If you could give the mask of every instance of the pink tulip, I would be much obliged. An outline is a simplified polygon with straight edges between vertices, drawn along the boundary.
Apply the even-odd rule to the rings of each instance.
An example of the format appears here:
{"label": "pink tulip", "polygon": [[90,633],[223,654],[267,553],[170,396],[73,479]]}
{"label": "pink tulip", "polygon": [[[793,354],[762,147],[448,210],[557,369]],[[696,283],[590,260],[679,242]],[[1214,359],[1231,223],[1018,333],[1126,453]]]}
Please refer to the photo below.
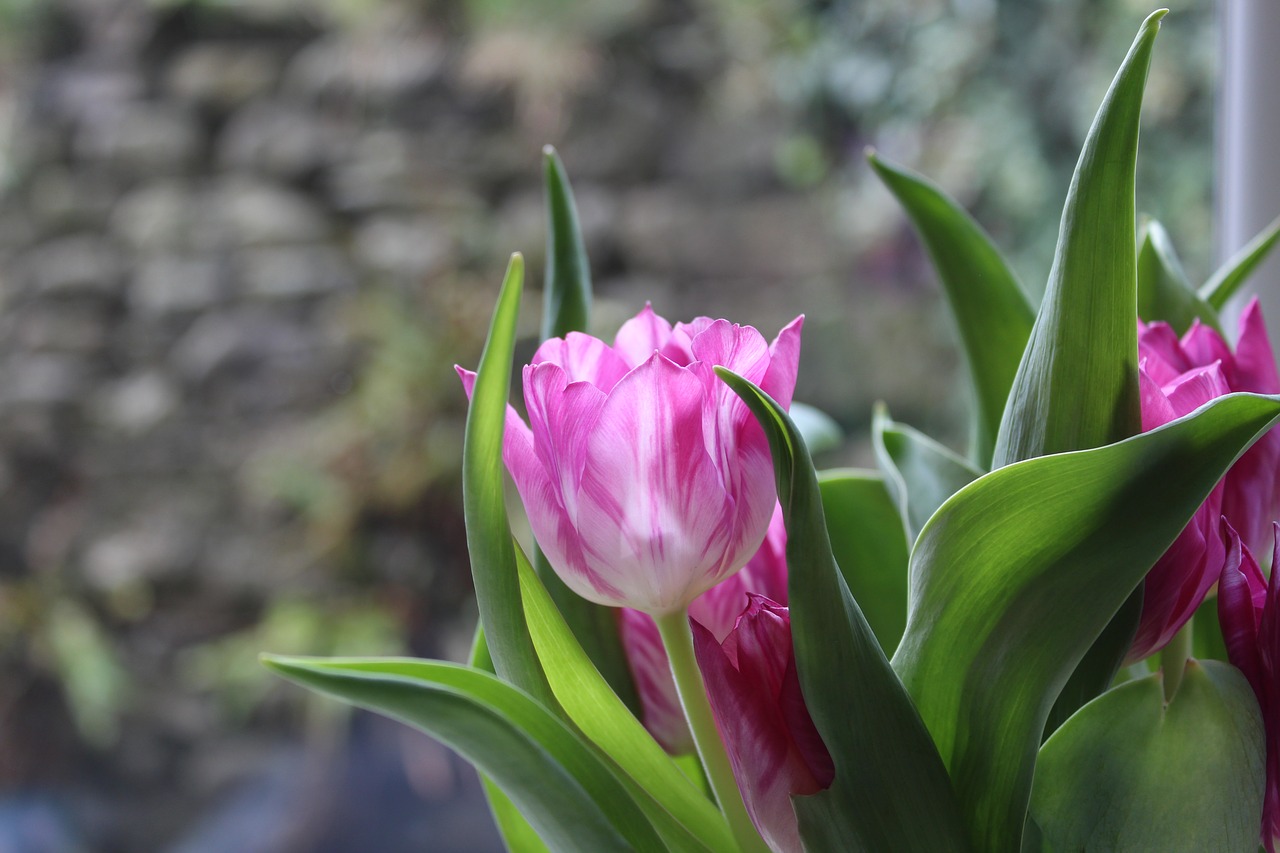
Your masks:
{"label": "pink tulip", "polygon": [[[667,655],[652,617],[640,611],[627,608],[619,611],[622,639],[642,706],[644,725],[661,745],[672,754],[693,753],[694,744],[676,689]],[[785,605],[787,600],[786,533],[780,506],[775,508],[765,539],[760,548],[743,569],[701,595],[689,607],[690,616],[711,632],[718,642],[723,642],[748,604],[748,593],[756,593]]]}
{"label": "pink tulip", "polygon": [[727,748],[734,775],[754,825],[771,849],[780,853],[803,852],[791,796],[815,794],[832,784],[835,766],[807,711],[796,668],[788,609],[764,597],[750,593],[750,604],[723,642],[719,642],[711,630],[693,621],[695,649],[721,739]]}
{"label": "pink tulip", "polygon": [[[1236,463],[1145,578],[1143,614],[1127,660],[1138,661],[1161,649],[1191,617],[1217,579],[1224,555],[1217,519],[1224,514],[1241,532],[1247,545],[1255,548],[1265,544],[1267,518],[1274,516],[1280,495],[1280,431],[1273,430],[1261,439]],[[1239,342],[1235,354],[1218,333],[1197,321],[1180,340],[1165,322],[1139,326],[1140,386],[1143,430],[1149,430],[1187,414],[1217,396],[1236,391],[1279,393],[1280,379],[1256,299],[1250,302],[1241,318]]]}
{"label": "pink tulip", "polygon": [[[508,410],[503,453],[540,547],[565,584],[585,598],[608,606],[631,607],[656,615],[673,614],[742,567],[762,542],[776,498],[772,463],[765,435],[744,404],[711,369],[723,365],[756,383],[785,407],[790,403],[797,372],[802,316],[786,326],[771,345],[754,328],[706,318],[672,326],[647,306],[619,330],[613,346],[580,332],[544,342],[522,374],[529,425]],[[474,375],[458,369],[469,391]]]}
{"label": "pink tulip", "polygon": [[1227,556],[1221,572],[1218,603],[1219,618],[1230,662],[1242,671],[1252,687],[1262,711],[1266,740],[1266,779],[1261,840],[1269,853],[1275,853],[1275,841],[1280,835],[1280,525],[1274,525],[1275,544],[1270,583],[1264,576],[1249,548],[1243,545],[1240,537],[1224,517],[1222,521],[1222,534],[1227,544]]}

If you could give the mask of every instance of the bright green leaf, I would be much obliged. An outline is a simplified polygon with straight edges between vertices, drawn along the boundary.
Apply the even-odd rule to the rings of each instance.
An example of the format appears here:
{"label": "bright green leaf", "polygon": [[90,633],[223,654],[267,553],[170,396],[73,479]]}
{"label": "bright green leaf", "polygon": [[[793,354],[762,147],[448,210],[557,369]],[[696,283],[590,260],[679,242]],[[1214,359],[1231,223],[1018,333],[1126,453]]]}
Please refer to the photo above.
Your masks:
{"label": "bright green leaf", "polygon": [[[521,586],[529,627],[549,682],[560,704],[580,731],[600,748],[674,822],[683,826],[686,832],[699,840],[703,850],[732,851],[736,848],[727,825],[715,805],[700,792],[616,696],[589,659],[568,628],[533,569],[517,549]],[[659,824],[670,844],[679,839],[679,833]]]}
{"label": "bright green leaf", "polygon": [[1030,807],[1028,837],[1039,836],[1023,850],[1119,852],[1141,850],[1183,850],[1252,853],[1257,850],[1265,776],[1263,726],[1258,706],[1247,680],[1231,666],[1212,661],[1201,664],[1189,660],[1185,676],[1170,705],[1165,705],[1160,674],[1127,683],[1098,697],[1069,720],[1040,750]]}
{"label": "bright green leaf", "polygon": [[666,850],[646,817],[591,746],[533,698],[489,673],[456,664],[400,658],[372,659],[262,657],[265,665],[298,684],[417,727],[464,756],[505,792],[551,849],[583,851]]}
{"label": "bright green leaf", "polygon": [[1221,331],[1217,312],[1199,296],[1190,283],[1166,231],[1158,221],[1151,220],[1146,223],[1141,239],[1137,259],[1137,314],[1145,322],[1162,321],[1169,323],[1180,336],[1197,320]]}
{"label": "bright green leaf", "polygon": [[912,553],[907,630],[892,663],[913,697],[949,769],[977,850],[1018,851],[1036,753],[1051,705],[1082,656],[1237,457],[1280,416],[1280,398],[1235,394],[1218,398],[1187,417],[1111,446],[1032,459],[996,470],[967,486],[944,504],[924,528]]}
{"label": "bright green leaf", "polygon": [[1273,248],[1280,244],[1280,218],[1278,218],[1226,262],[1199,290],[1199,296],[1216,309],[1221,310],[1229,299],[1252,273],[1266,258]]}
{"label": "bright green leaf", "polygon": [[930,737],[847,586],[832,553],[818,481],[802,437],[781,407],[754,384],[719,366],[715,370],[752,411],[768,435],[787,532],[788,591],[793,642],[802,690],[811,716],[835,763],[834,785],[819,795],[793,799],[805,844],[812,851],[966,850],[964,833],[949,780]]}
{"label": "bright green leaf", "polygon": [[946,499],[982,474],[953,452],[913,428],[892,421],[883,405],[878,405],[873,416],[872,435],[877,461],[884,476],[886,486],[896,502],[910,542],[914,542],[927,520]]}
{"label": "bright green leaf", "polygon": [[981,226],[937,186],[918,174],[882,160],[874,152],[867,154],[871,166],[910,216],[930,255],[945,292],[965,350],[977,403],[973,438],[974,460],[985,469],[990,464],[996,437],[1009,394],[1034,322],[1034,309],[1005,260]]}
{"label": "bright green leaf", "polygon": [[819,472],[819,484],[824,512],[833,552],[844,579],[886,655],[892,655],[902,635],[906,623],[907,573],[909,547],[898,511],[887,490],[883,479],[874,472],[843,469]]}

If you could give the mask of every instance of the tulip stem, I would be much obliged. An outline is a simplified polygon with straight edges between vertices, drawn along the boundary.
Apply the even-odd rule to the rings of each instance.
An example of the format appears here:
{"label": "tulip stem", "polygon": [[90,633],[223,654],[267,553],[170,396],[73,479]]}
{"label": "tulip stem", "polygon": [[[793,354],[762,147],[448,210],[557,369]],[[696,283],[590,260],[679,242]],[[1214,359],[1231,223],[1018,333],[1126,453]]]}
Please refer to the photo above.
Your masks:
{"label": "tulip stem", "polygon": [[683,610],[654,618],[670,662],[678,694],[708,780],[735,839],[742,853],[769,853],[769,849],[754,827],[733,774],[731,764],[715,723],[701,672],[697,665],[687,613]]}
{"label": "tulip stem", "polygon": [[1163,676],[1164,696],[1166,704],[1172,701],[1182,681],[1186,665],[1191,653],[1193,622],[1190,620],[1178,631],[1161,652],[1161,668]]}

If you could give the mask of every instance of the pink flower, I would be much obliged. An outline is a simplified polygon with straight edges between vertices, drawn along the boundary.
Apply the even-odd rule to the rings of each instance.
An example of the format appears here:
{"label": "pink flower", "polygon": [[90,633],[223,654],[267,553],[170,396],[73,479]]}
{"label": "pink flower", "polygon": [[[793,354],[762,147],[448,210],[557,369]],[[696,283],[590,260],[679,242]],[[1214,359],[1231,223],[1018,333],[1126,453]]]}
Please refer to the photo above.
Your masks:
{"label": "pink flower", "polygon": [[1264,576],[1248,547],[1243,545],[1240,537],[1224,517],[1222,521],[1222,534],[1227,543],[1227,557],[1220,576],[1218,612],[1230,662],[1242,671],[1252,687],[1262,712],[1266,739],[1266,780],[1261,839],[1269,853],[1275,853],[1275,839],[1280,836],[1280,569],[1280,525],[1274,525],[1275,544],[1270,583]]}
{"label": "pink flower", "polygon": [[[1265,543],[1267,520],[1276,512],[1280,471],[1280,431],[1274,430],[1262,438],[1236,463],[1145,578],[1143,614],[1127,660],[1139,661],[1163,647],[1191,617],[1217,579],[1224,555],[1217,519],[1224,514],[1241,532],[1247,545],[1256,548]],[[1139,325],[1140,386],[1143,430],[1149,430],[1187,414],[1217,396],[1236,391],[1279,393],[1280,379],[1256,299],[1250,302],[1241,318],[1239,342],[1235,354],[1218,333],[1196,321],[1180,341],[1168,324]]]}
{"label": "pink flower", "polygon": [[[694,752],[694,743],[676,689],[668,658],[652,616],[627,607],[619,612],[622,640],[641,701],[644,725],[661,745],[673,755]],[[723,642],[733,629],[738,617],[749,604],[748,593],[756,593],[785,605],[787,600],[786,534],[781,508],[776,505],[765,539],[760,548],[743,569],[696,598],[689,607],[689,615],[712,633],[717,642]]]}
{"label": "pink flower", "polygon": [[[765,435],[744,404],[712,370],[722,365],[750,379],[785,406],[790,404],[798,363],[802,317],[787,325],[769,345],[755,328],[704,318],[672,326],[647,306],[619,330],[613,346],[579,332],[544,342],[522,374],[529,425],[508,410],[503,453],[541,549],[564,582],[579,595],[601,604],[636,608],[657,615],[676,612],[742,567],[761,544],[776,498],[771,459]],[[468,390],[474,377],[458,369]]]}
{"label": "pink flower", "polygon": [[815,794],[832,784],[835,766],[810,717],[800,687],[792,643],[788,609],[764,597],[750,593],[750,604],[723,642],[696,621],[692,623],[697,661],[702,671],[719,733],[727,748],[733,772],[754,825],[774,852],[803,851],[791,796]]}

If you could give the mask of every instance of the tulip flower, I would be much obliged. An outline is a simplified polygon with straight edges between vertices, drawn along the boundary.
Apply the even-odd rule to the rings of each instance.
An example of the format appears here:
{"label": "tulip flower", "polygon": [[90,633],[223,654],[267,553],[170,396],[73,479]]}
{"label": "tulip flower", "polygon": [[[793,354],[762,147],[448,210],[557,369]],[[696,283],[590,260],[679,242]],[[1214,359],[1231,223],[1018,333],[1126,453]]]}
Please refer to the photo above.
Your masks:
{"label": "tulip flower", "polygon": [[1224,517],[1222,521],[1222,535],[1226,542],[1227,556],[1221,572],[1218,600],[1219,618],[1230,662],[1242,671],[1252,687],[1262,712],[1266,739],[1266,779],[1261,840],[1269,853],[1275,853],[1275,842],[1280,836],[1280,570],[1280,525],[1274,525],[1275,542],[1271,576],[1268,582],[1248,547],[1242,544],[1241,538]]}
{"label": "tulip flower", "polygon": [[[1255,549],[1265,544],[1267,519],[1274,515],[1280,495],[1280,431],[1272,430],[1241,457],[1145,578],[1143,611],[1138,631],[1128,655],[1129,662],[1140,660],[1164,647],[1193,614],[1217,579],[1224,555],[1222,541],[1217,531],[1219,517],[1225,515],[1240,532],[1246,545]],[[1280,393],[1280,380],[1257,300],[1252,300],[1241,317],[1239,340],[1235,354],[1216,331],[1196,321],[1181,340],[1165,322],[1139,326],[1140,386],[1143,430],[1149,430],[1189,413],[1215,397],[1232,392]]]}
{"label": "tulip flower", "polygon": [[[640,611],[628,608],[618,611],[623,644],[641,701],[644,726],[669,753],[681,754],[692,752],[694,745],[678,696],[669,661],[652,617]],[[695,599],[689,607],[689,616],[712,633],[717,642],[723,642],[733,629],[738,617],[749,604],[748,593],[756,593],[785,606],[787,599],[786,533],[780,506],[776,506],[765,539],[760,548],[743,569]]]}
{"label": "tulip flower", "polygon": [[[619,330],[613,346],[579,332],[544,342],[522,374],[529,425],[509,410],[503,452],[536,539],[552,567],[573,591],[597,603],[660,615],[682,612],[694,599],[741,568],[762,543],[776,499],[773,468],[765,435],[746,407],[712,371],[722,365],[753,381],[786,407],[790,404],[797,372],[802,316],[788,324],[769,345],[755,328],[704,318],[673,326],[647,306]],[[469,389],[473,375],[458,369]]]}
{"label": "tulip flower", "polygon": [[809,715],[800,686],[792,643],[788,608],[757,594],[748,594],[750,603],[725,639],[719,642],[712,631],[695,621],[693,628],[697,661],[703,673],[718,730],[728,750],[734,774],[755,827],[775,853],[802,853],[798,824],[790,796],[815,794],[829,786],[834,779],[834,764]]}

